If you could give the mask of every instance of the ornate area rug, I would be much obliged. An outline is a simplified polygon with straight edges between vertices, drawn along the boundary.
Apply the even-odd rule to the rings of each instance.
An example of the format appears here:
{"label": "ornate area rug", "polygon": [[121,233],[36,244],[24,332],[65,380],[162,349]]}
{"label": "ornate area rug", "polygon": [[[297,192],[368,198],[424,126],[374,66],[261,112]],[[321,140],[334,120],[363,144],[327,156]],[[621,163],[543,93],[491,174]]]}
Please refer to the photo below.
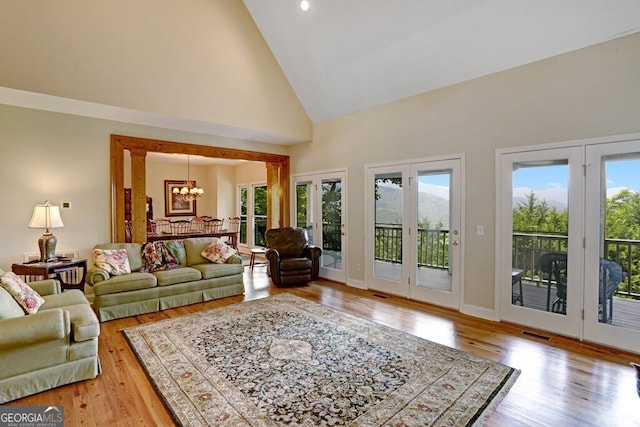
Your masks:
{"label": "ornate area rug", "polygon": [[516,380],[519,371],[504,365],[416,337],[289,294],[279,295],[129,328],[122,331],[179,425],[270,426],[286,425],[297,426],[441,426],[482,425]]}

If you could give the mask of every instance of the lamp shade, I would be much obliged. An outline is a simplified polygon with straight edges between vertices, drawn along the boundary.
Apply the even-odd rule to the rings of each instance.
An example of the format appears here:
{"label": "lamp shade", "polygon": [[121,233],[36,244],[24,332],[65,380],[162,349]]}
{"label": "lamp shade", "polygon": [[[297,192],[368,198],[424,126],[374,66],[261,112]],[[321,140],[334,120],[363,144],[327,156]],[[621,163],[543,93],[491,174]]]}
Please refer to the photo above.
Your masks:
{"label": "lamp shade", "polygon": [[35,205],[31,219],[28,226],[30,228],[38,228],[47,230],[51,228],[62,228],[64,225],[61,218],[59,206],[54,205],[50,205],[48,201],[43,204]]}

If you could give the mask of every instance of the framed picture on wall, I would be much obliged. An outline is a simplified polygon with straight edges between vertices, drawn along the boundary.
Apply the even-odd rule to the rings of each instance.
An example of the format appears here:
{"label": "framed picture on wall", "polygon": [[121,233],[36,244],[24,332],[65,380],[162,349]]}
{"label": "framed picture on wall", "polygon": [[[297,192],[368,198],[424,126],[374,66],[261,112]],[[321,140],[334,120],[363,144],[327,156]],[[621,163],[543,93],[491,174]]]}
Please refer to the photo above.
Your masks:
{"label": "framed picture on wall", "polygon": [[[174,188],[180,189],[185,186],[185,181],[165,180],[165,216],[169,217],[172,216],[196,216],[196,201],[187,201],[179,200],[173,192]],[[192,185],[196,185],[195,180]]]}

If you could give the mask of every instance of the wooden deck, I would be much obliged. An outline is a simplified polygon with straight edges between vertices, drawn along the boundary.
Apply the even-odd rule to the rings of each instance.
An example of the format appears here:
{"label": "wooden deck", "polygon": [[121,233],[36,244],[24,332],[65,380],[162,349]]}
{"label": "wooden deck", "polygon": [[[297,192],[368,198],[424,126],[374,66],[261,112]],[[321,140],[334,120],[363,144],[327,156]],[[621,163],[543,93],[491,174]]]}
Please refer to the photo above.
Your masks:
{"label": "wooden deck", "polygon": [[[613,306],[612,325],[640,331],[640,301],[621,298],[613,296]],[[524,306],[530,308],[546,311],[547,295],[547,290],[546,286],[539,286],[523,281]],[[556,291],[552,286],[551,293],[551,303],[555,299]],[[519,293],[518,286],[514,284],[513,291],[516,295]],[[517,301],[516,305],[521,305]]]}
{"label": "wooden deck", "polygon": [[[640,301],[613,297],[613,308],[612,325],[640,331]],[[433,289],[443,290],[446,291],[451,289],[450,276],[446,270],[442,270],[423,268],[418,268],[418,283],[422,283]],[[523,280],[523,290],[525,307],[546,311],[547,295],[547,290],[546,286],[539,286],[527,282]],[[374,264],[374,273],[376,277],[397,281],[401,278],[402,270],[402,264],[376,261]],[[551,304],[555,298],[556,293],[555,288],[551,288]],[[516,285],[513,288],[514,293],[520,293]]]}
{"label": "wooden deck", "polygon": [[[443,291],[451,291],[451,277],[448,271],[446,270],[427,268],[418,268],[418,272],[417,274],[419,287],[426,287]],[[375,277],[393,281],[398,281],[401,279],[402,271],[402,264],[377,261],[374,264],[374,273]]]}

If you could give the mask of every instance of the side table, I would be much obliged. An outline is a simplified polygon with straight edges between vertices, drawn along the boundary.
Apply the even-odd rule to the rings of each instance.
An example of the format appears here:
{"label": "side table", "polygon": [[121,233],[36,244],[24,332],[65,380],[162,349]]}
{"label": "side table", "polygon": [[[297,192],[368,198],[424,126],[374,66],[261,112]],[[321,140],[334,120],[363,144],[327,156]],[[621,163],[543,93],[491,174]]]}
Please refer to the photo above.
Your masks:
{"label": "side table", "polygon": [[[253,269],[256,264],[256,255],[261,254],[259,255],[263,255],[266,253],[266,249],[262,248],[252,248],[250,252],[251,252],[250,261],[250,270],[254,271],[253,270]],[[261,262],[260,264],[265,264]]]}
{"label": "side table", "polygon": [[[12,264],[11,269],[16,275],[31,276],[42,276],[45,280],[53,276],[59,281],[63,290],[72,289],[78,289],[84,292],[84,288],[87,271],[87,259],[81,258],[76,259],[68,259],[49,262],[36,262],[16,263]],[[76,283],[66,283],[63,279],[61,274],[67,271],[73,270],[78,268],[82,269],[82,274],[80,280]]]}

